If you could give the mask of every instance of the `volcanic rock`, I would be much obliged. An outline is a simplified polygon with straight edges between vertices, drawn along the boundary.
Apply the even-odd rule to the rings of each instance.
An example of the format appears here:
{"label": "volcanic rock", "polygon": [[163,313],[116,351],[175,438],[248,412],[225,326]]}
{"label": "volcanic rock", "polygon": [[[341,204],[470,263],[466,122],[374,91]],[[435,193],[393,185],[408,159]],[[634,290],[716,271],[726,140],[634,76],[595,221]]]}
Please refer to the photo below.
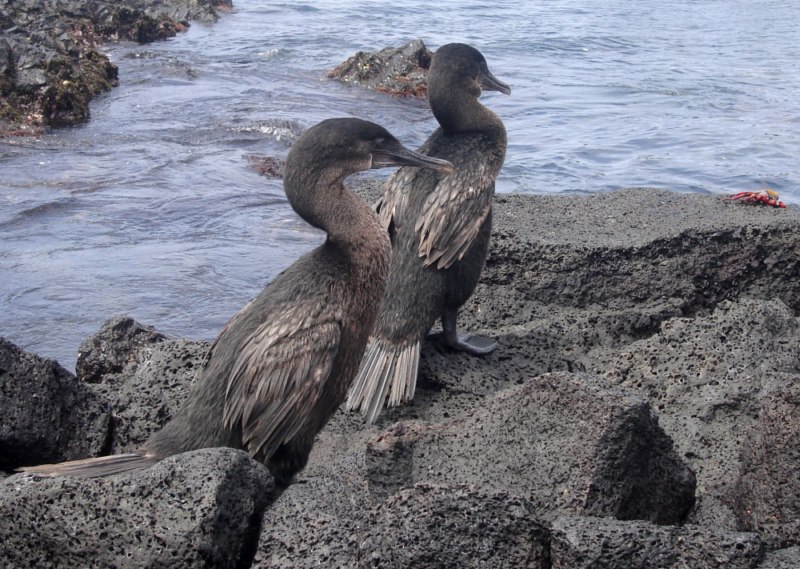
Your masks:
{"label": "volcanic rock", "polygon": [[592,568],[641,569],[688,567],[695,569],[755,569],[763,557],[763,546],[757,534],[728,532],[714,527],[686,526],[659,526],[639,521],[621,521],[610,519],[581,517],[577,518],[560,518],[553,524],[551,545],[552,569],[588,569]]}
{"label": "volcanic rock", "polygon": [[30,134],[36,132],[34,127],[71,125],[89,120],[89,101],[98,94],[108,90],[118,83],[118,70],[98,48],[102,42],[110,40],[128,40],[143,43],[171,37],[188,27],[188,20],[214,21],[217,17],[216,9],[230,9],[230,0],[173,0],[166,2],[159,0],[20,0],[0,4],[0,126],[0,136],[12,134]]}
{"label": "volcanic rock", "polygon": [[79,381],[55,361],[25,352],[3,338],[0,338],[0,471],[20,466],[71,460],[99,454],[108,448],[110,431],[111,410],[104,398]]}
{"label": "volcanic rock", "polygon": [[361,51],[339,65],[328,73],[328,77],[346,83],[357,85],[375,91],[398,96],[409,96],[423,99],[427,98],[427,86],[426,77],[433,53],[419,40],[413,40],[397,48],[389,47],[376,52],[367,52]]}
{"label": "volcanic rock", "polygon": [[267,469],[251,460],[244,452],[230,449],[204,449],[169,458],[146,470],[107,478],[83,479],[66,477],[44,478],[29,474],[20,474],[0,482],[0,555],[5,567],[40,569],[54,567],[111,567],[136,569],[144,567],[202,568],[248,567],[263,510],[272,495],[273,481]]}
{"label": "volcanic rock", "polygon": [[[800,210],[749,206],[714,196],[686,195],[646,188],[581,197],[497,195],[494,211],[495,227],[488,261],[476,293],[459,314],[462,329],[497,337],[500,348],[482,359],[451,351],[436,341],[424,341],[414,404],[384,411],[376,425],[366,426],[359,415],[340,410],[318,437],[305,471],[262,512],[260,536],[248,525],[234,567],[350,566],[373,567],[527,566],[532,567],[796,567],[798,558],[798,388],[800,373]],[[100,357],[82,370],[101,383],[77,383],[111,405],[119,419],[107,449],[116,452],[136,446],[180,405],[207,345],[177,340],[153,340],[143,331],[105,335],[99,352],[113,356],[106,366]],[[111,532],[122,537],[127,530],[113,516],[120,490],[110,478],[94,498],[98,509],[69,514],[74,527],[94,527],[99,509],[110,508]],[[211,537],[182,534],[167,545],[181,549],[172,567],[212,566],[227,553],[199,562]],[[34,486],[24,486],[30,515],[49,520],[47,500],[65,500],[80,487],[77,482],[46,482],[56,489],[39,501]],[[30,526],[7,524],[3,536],[24,560]],[[65,528],[48,525],[34,535],[54,551]],[[0,504],[15,504],[16,483],[29,478],[13,476],[0,486]],[[153,544],[164,531],[139,525],[138,539]],[[9,348],[11,370],[34,357]],[[187,481],[182,487],[187,504],[199,502]],[[146,495],[153,480],[137,477],[139,490]],[[370,184],[361,190],[371,201],[381,190]]]}

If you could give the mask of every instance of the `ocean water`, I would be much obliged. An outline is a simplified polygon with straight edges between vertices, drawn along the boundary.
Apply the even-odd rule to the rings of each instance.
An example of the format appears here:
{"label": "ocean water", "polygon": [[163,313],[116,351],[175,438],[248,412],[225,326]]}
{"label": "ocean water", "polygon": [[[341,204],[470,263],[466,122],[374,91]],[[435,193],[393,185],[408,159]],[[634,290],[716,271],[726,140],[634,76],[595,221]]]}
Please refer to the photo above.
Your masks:
{"label": "ocean water", "polygon": [[484,53],[494,74],[512,86],[512,94],[485,93],[483,100],[506,122],[509,141],[507,160],[496,186],[500,192],[584,194],[634,185],[658,186],[681,192],[724,194],[770,186],[788,203],[800,205],[800,96],[800,3],[789,0],[574,1],[448,2],[446,10],[425,2],[334,1],[276,2],[235,0],[235,10],[213,25],[196,24],[180,37],[153,45],[109,44],[104,48],[120,69],[120,86],[93,102],[90,123],[38,137],[0,140],[0,334],[23,347],[73,368],[78,345],[113,314],[126,314],[175,336],[212,340],[227,320],[279,271],[322,240],[322,235],[299,220],[288,205],[279,180],[259,176],[248,165],[248,155],[285,157],[295,132],[331,116],[359,116],[382,124],[409,146],[419,145],[436,126],[424,102],[382,96],[325,79],[326,72],[359,50],[374,50],[419,38],[432,48],[453,41],[469,42]]}

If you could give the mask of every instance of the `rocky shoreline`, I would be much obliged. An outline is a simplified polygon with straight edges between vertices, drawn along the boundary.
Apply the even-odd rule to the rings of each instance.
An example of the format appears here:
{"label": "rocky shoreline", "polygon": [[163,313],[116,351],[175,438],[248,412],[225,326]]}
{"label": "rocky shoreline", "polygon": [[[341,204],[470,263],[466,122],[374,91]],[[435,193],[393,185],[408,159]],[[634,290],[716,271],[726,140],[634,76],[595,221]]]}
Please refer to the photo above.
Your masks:
{"label": "rocky shoreline", "polygon": [[28,135],[41,133],[44,128],[66,126],[85,122],[89,117],[89,103],[93,97],[110,89],[118,83],[117,67],[98,48],[103,42],[124,40],[145,43],[174,36],[188,27],[191,20],[211,22],[217,19],[217,11],[231,9],[231,0],[2,0],[0,4],[0,136]]}
{"label": "rocky shoreline", "polygon": [[[45,479],[19,473],[0,482],[0,557],[7,567],[423,567],[650,568],[661,567],[789,569],[800,566],[800,324],[800,210],[750,206],[715,196],[688,195],[645,188],[588,196],[496,195],[494,240],[480,286],[464,311],[463,327],[498,337],[501,347],[485,359],[451,352],[433,341],[423,347],[418,392],[413,405],[385,412],[376,426],[365,427],[359,416],[340,411],[320,434],[308,466],[285,492],[275,496],[268,471],[238,451],[211,448],[174,457],[147,471],[101,480]],[[130,450],[166,421],[184,399],[207,343],[168,338],[131,320],[117,316],[80,347],[76,377],[56,364],[0,341],[0,468]],[[361,190],[369,200],[380,190],[370,184]]]}

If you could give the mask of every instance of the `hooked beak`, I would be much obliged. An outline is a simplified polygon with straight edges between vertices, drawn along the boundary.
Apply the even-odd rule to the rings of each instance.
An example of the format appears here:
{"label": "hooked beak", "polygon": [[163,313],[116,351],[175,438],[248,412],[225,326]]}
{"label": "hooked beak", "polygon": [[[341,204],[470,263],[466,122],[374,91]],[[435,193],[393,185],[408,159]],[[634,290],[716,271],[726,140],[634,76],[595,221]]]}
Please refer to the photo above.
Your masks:
{"label": "hooked beak", "polygon": [[398,142],[387,140],[380,148],[376,148],[372,154],[372,162],[371,169],[395,166],[409,166],[430,169],[448,174],[454,173],[454,168],[451,162],[445,160],[427,156],[408,149]]}
{"label": "hooked beak", "polygon": [[479,74],[477,79],[479,84],[483,90],[487,90],[498,91],[506,95],[510,95],[511,91],[510,86],[496,78],[487,68]]}

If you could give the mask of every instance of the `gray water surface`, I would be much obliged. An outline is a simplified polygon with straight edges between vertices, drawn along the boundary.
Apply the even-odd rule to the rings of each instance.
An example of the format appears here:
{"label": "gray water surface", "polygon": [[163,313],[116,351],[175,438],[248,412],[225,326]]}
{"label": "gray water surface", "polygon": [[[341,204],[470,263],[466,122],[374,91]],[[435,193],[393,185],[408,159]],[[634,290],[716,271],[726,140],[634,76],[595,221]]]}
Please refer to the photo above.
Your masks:
{"label": "gray water surface", "polygon": [[454,40],[478,46],[496,75],[513,86],[511,97],[489,92],[483,98],[506,122],[510,146],[497,191],[541,193],[587,193],[643,184],[686,192],[724,194],[770,186],[788,203],[800,204],[800,178],[796,157],[800,141],[800,3],[789,1],[727,0],[628,1],[448,2],[443,10],[428,2],[328,1],[283,3],[237,0],[234,11],[210,27],[195,23],[185,35],[149,46],[109,44],[105,50],[120,69],[120,86],[95,100],[89,124],[54,132],[39,139],[19,138],[0,142],[0,334],[21,346],[73,368],[78,344],[113,314],[128,314],[167,333],[188,338],[213,339],[225,322],[280,270],[323,238],[297,218],[286,202],[280,181],[259,176],[248,165],[248,154],[285,157],[294,133],[329,116],[357,116],[381,123],[411,147],[420,144],[436,126],[424,102],[391,98],[325,80],[326,71],[359,50],[376,50],[421,37],[431,49]]}

